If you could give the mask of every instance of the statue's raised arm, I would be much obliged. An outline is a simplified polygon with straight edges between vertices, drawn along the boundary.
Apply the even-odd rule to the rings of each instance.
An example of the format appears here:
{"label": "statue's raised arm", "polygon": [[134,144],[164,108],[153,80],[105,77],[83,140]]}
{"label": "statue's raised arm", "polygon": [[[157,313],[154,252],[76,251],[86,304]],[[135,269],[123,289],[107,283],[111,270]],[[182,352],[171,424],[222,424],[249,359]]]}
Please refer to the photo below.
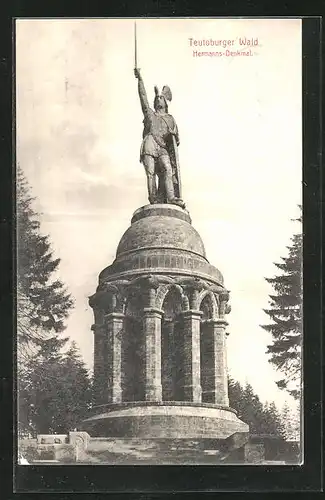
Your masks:
{"label": "statue's raised arm", "polygon": [[139,68],[135,68],[134,71],[135,76],[138,80],[138,91],[142,110],[144,114],[149,113],[147,112],[151,109],[150,108],[144,84],[141,76]]}
{"label": "statue's raised arm", "polygon": [[[143,139],[140,152],[140,161],[144,165],[147,178],[148,197],[151,204],[160,203],[173,203],[185,209],[185,205],[181,197],[181,186],[178,153],[179,137],[177,125],[172,115],[168,114],[168,104],[172,99],[172,94],[169,87],[165,85],[160,93],[155,85],[155,96],[153,109],[150,108],[145,88],[137,62],[137,48],[136,23],[134,27],[135,43],[134,75],[138,81],[138,92],[144,119]],[[156,177],[158,177],[158,188],[156,182]]]}

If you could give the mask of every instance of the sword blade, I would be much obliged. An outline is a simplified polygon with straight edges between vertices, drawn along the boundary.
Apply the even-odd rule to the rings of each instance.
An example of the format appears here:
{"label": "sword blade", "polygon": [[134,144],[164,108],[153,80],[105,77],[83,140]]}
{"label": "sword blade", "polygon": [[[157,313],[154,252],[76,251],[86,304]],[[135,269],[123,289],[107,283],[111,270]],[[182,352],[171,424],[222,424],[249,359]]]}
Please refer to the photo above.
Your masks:
{"label": "sword blade", "polygon": [[137,68],[137,32],[136,21],[134,24],[134,35],[135,51],[135,68]]}
{"label": "sword blade", "polygon": [[180,169],[178,151],[178,147],[176,143],[176,140],[174,135],[172,135],[172,140],[175,158],[175,164],[177,176],[178,184],[178,197],[181,198],[182,196],[182,190],[180,173]]}

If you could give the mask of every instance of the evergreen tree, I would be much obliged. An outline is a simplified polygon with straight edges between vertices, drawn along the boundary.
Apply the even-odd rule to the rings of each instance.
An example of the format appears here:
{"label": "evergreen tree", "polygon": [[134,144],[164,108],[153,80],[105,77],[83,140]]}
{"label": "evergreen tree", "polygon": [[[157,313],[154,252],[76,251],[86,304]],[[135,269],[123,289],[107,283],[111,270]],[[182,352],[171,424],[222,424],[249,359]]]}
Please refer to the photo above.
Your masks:
{"label": "evergreen tree", "polygon": [[263,424],[264,422],[263,405],[259,398],[257,394],[255,394],[251,385],[247,383],[244,388],[243,395],[244,402],[244,406],[242,416],[243,420],[250,423],[250,431],[254,434],[261,434],[266,433]]}
{"label": "evergreen tree", "polygon": [[280,413],[278,412],[274,403],[263,405],[258,395],[254,391],[251,385],[247,383],[244,387],[238,382],[229,377],[228,381],[229,397],[229,401],[230,407],[236,410],[239,418],[249,425],[250,433],[253,434],[265,434],[277,436],[284,439],[284,432]]}
{"label": "evergreen tree", "polygon": [[39,217],[33,208],[34,199],[30,196],[30,187],[20,167],[18,165],[17,178],[17,306],[17,328],[19,369],[21,375],[21,370],[28,359],[42,343],[46,339],[63,331],[65,327],[64,322],[73,304],[72,298],[67,292],[64,285],[56,276],[60,259],[54,258],[48,236],[40,234],[40,226]]}
{"label": "evergreen tree", "polygon": [[269,403],[265,403],[263,410],[264,416],[264,433],[278,436],[285,439],[285,430],[281,415],[276,406],[274,402]]}
{"label": "evergreen tree", "polygon": [[66,433],[79,425],[91,403],[91,381],[87,370],[73,341],[67,352],[62,353],[62,349],[67,339],[52,338],[43,345],[38,353],[29,362],[28,376],[23,382],[21,398],[22,403],[25,407],[24,415],[25,421],[21,423],[34,434],[41,433]]}
{"label": "evergreen tree", "polygon": [[228,376],[228,389],[229,403],[230,407],[236,410],[239,418],[242,418],[243,413],[244,409],[245,403],[243,395],[243,388],[239,382],[234,380],[232,377]]}
{"label": "evergreen tree", "polygon": [[64,321],[67,317],[73,304],[72,299],[57,276],[60,259],[54,258],[48,236],[41,235],[39,216],[34,210],[33,205],[35,199],[31,197],[31,189],[19,165],[17,171],[17,189],[16,193],[17,207],[17,308],[18,402],[19,433],[35,430],[35,416],[37,412],[37,399],[33,386],[35,382],[37,388],[40,380],[53,377],[53,371],[61,359],[58,353],[68,339],[61,338],[61,333],[65,328]]}
{"label": "evergreen tree", "polygon": [[[272,285],[275,293],[270,295],[269,308],[264,310],[266,314],[270,317],[272,323],[261,326],[267,331],[271,333],[272,337],[272,343],[268,346],[267,351],[271,356],[269,361],[279,370],[283,373],[284,378],[276,382],[279,388],[287,390],[293,397],[298,398],[300,394],[301,360],[302,318],[302,233],[294,235],[291,239],[291,245],[287,247],[289,252],[287,257],[282,257],[282,262],[274,264],[282,272],[273,278],[266,278],[266,281]],[[301,218],[296,219],[301,222]]]}
{"label": "evergreen tree", "polygon": [[70,399],[70,403],[66,410],[62,404],[61,409],[65,416],[65,428],[70,430],[78,426],[92,403],[92,385],[89,373],[82,358],[75,342],[72,342],[70,348],[65,356],[64,365],[64,378],[67,382],[65,388],[66,400]]}
{"label": "evergreen tree", "polygon": [[300,404],[294,409],[290,408],[286,401],[282,409],[281,416],[282,424],[284,429],[285,439],[288,441],[300,441]]}
{"label": "evergreen tree", "polygon": [[42,343],[38,351],[30,356],[24,365],[24,370],[21,370],[18,381],[18,419],[20,432],[28,432],[33,434],[43,431],[39,424],[39,415],[40,411],[39,404],[46,403],[46,398],[44,393],[46,390],[56,378],[55,372],[58,370],[62,357],[61,351],[67,342],[67,338],[60,338],[56,335],[48,339],[43,339]]}

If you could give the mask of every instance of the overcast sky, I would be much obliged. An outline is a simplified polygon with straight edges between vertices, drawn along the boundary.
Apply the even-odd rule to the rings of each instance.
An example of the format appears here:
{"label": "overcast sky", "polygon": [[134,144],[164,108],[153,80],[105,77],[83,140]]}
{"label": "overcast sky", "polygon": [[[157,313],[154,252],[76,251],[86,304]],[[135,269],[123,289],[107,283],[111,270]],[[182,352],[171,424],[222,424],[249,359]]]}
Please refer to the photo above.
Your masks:
{"label": "overcast sky", "polygon": [[[231,375],[242,383],[250,382],[263,401],[275,400],[280,407],[288,397],[276,387],[275,380],[280,377],[268,362],[265,352],[272,337],[259,326],[269,321],[264,313],[271,290],[263,277],[271,277],[277,272],[273,262],[286,255],[292,234],[300,229],[291,219],[299,214],[297,206],[301,201],[302,144],[301,87],[301,20],[185,19],[142,19],[137,21],[138,43],[138,60],[150,102],[154,96],[154,85],[171,87],[173,99],[169,107],[178,124],[181,142],[179,152],[184,199],[193,221],[204,242],[209,261],[223,273],[226,287],[231,291],[232,312],[229,316],[228,363]],[[60,275],[77,303],[68,321],[67,334],[77,342],[88,366],[92,367],[93,335],[90,329],[93,319],[87,298],[95,292],[99,272],[113,261],[119,240],[129,225],[133,212],[147,202],[145,175],[139,157],[142,129],[142,117],[133,70],[134,65],[133,20],[82,19],[30,20],[17,20],[16,39],[17,122],[17,157],[37,197],[36,207],[42,214],[42,231],[50,235],[55,254],[61,258]],[[195,57],[189,39],[234,40],[231,51],[243,50],[238,39],[258,40],[250,56],[233,56]]]}

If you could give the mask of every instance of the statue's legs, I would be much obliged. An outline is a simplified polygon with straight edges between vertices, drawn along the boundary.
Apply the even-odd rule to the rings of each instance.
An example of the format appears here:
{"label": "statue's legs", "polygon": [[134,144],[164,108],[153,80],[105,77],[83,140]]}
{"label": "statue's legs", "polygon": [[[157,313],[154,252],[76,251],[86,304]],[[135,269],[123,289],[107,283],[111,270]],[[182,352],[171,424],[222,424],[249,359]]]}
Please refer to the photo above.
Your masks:
{"label": "statue's legs", "polygon": [[148,197],[150,204],[154,204],[156,202],[157,194],[156,180],[155,169],[155,159],[151,156],[146,154],[142,156],[142,161],[145,168],[147,179]]}
{"label": "statue's legs", "polygon": [[163,155],[158,158],[158,161],[159,167],[163,174],[167,203],[173,203],[175,198],[173,179],[173,174],[172,167],[169,156],[167,155]]}
{"label": "statue's legs", "polygon": [[160,171],[160,169],[156,167],[156,174],[158,178],[157,198],[157,203],[167,203],[165,192],[164,173]]}
{"label": "statue's legs", "polygon": [[157,203],[167,203],[167,200],[165,190],[165,176],[164,172],[160,169],[157,161],[156,159],[155,171],[158,179],[157,198]]}

